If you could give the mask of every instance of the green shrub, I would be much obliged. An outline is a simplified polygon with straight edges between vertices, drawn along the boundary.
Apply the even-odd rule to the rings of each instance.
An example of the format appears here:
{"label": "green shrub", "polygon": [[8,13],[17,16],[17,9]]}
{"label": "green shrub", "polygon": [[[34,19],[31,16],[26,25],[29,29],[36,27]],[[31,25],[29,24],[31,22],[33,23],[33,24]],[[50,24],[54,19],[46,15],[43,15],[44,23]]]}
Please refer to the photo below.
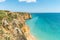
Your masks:
{"label": "green shrub", "polygon": [[2,20],[6,15],[4,11],[0,11],[0,20]]}

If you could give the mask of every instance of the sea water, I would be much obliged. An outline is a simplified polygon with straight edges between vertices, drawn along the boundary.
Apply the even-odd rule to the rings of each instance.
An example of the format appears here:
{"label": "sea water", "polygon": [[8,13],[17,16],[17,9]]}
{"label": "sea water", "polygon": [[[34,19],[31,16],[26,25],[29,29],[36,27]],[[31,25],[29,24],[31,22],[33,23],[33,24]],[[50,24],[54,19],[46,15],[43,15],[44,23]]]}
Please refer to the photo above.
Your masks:
{"label": "sea water", "polygon": [[36,38],[36,40],[60,40],[60,14],[58,13],[32,13],[31,16],[32,14],[32,19],[26,21],[26,23],[30,28],[31,34],[35,36]]}

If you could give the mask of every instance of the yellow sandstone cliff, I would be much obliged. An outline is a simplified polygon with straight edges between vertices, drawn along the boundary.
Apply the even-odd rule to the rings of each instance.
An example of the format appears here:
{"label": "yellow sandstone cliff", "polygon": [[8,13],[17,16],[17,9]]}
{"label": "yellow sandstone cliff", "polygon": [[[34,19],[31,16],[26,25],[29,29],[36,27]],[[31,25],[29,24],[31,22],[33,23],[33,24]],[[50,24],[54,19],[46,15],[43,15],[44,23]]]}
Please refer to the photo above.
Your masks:
{"label": "yellow sandstone cliff", "polygon": [[26,20],[31,19],[31,15],[29,13],[23,12],[12,12],[5,10],[0,10],[0,40],[35,40],[30,33],[30,27],[29,29],[28,25],[25,24]]}

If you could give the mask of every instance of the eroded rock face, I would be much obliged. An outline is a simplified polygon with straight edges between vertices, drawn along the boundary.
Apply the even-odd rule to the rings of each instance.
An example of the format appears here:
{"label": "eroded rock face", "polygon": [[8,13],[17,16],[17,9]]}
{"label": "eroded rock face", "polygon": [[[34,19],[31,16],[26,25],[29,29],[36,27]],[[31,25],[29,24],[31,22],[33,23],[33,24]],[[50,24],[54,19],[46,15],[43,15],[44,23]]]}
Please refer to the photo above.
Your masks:
{"label": "eroded rock face", "polygon": [[[26,20],[31,19],[31,15],[29,13],[22,13],[22,12],[10,12],[10,11],[0,11],[0,13],[3,12],[3,15],[2,15],[3,17],[2,17],[2,20],[0,20],[1,23],[0,25],[0,40],[33,40],[32,36],[31,36],[29,27],[25,23]],[[3,16],[4,14],[6,14],[5,16]],[[0,15],[1,15],[1,14]]]}

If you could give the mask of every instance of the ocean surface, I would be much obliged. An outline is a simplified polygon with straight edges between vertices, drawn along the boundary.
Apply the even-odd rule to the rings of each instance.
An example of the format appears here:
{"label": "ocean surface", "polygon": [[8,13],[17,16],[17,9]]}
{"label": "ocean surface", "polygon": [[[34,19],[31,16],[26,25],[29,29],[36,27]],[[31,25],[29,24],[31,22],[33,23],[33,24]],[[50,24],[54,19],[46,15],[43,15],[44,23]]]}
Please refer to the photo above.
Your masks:
{"label": "ocean surface", "polygon": [[60,40],[60,14],[58,13],[32,13],[31,16],[32,14],[32,19],[26,21],[26,25],[27,23],[30,28],[31,34],[35,36],[36,40]]}

